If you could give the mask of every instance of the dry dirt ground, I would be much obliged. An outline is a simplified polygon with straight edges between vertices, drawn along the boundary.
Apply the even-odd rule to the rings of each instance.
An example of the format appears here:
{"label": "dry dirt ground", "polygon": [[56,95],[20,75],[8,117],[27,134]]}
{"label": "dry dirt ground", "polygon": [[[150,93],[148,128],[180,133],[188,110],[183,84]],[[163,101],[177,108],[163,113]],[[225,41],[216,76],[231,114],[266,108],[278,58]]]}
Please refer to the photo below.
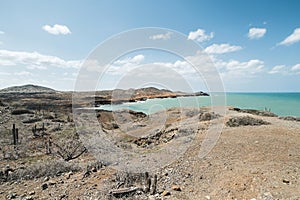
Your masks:
{"label": "dry dirt ground", "polygon": [[[265,117],[228,110],[225,122],[232,118],[248,116],[271,123],[266,125],[229,127],[225,125],[215,147],[204,159],[198,157],[202,142],[205,137],[207,124],[216,119],[208,119],[200,122],[203,128],[197,129],[195,140],[184,154],[173,162],[149,173],[153,184],[153,175],[157,175],[157,187],[154,193],[138,190],[126,196],[119,195],[121,199],[208,199],[264,199],[268,200],[277,199],[300,199],[300,122],[283,120],[276,117]],[[127,174],[128,179],[123,177],[111,167],[102,165],[88,167],[88,163],[96,162],[91,153],[85,153],[78,158],[67,162],[73,166],[79,166],[80,169],[72,172],[63,172],[48,176],[26,180],[20,178],[15,180],[1,181],[0,186],[0,199],[118,199],[109,191],[125,188],[133,188],[129,186],[138,186],[142,181],[128,181],[133,175]],[[18,159],[0,159],[0,166],[4,170],[10,167],[14,172],[21,168],[28,168],[29,165],[53,160],[59,160],[57,156],[37,153],[35,157]],[[174,137],[167,135],[164,139],[163,146]],[[175,125],[176,117],[172,117],[167,123]],[[67,130],[71,123],[66,123],[61,130]],[[12,121],[7,115],[3,109],[2,116]],[[132,140],[126,141],[145,145]],[[55,128],[57,124],[48,123]],[[11,126],[11,122],[6,122],[7,126]],[[188,116],[181,120],[189,120]],[[106,119],[106,125],[111,122]],[[110,132],[112,127],[105,131]],[[17,127],[22,127],[21,122]],[[194,116],[199,118],[198,113]],[[31,125],[26,128],[31,129]],[[67,121],[66,116],[63,117]]]}

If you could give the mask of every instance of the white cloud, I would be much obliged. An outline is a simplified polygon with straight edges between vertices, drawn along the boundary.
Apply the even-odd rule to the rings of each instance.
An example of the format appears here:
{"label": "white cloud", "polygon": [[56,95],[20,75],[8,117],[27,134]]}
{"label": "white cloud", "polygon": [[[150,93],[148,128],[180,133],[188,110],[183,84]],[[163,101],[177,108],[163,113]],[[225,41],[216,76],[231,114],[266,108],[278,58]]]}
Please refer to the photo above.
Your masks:
{"label": "white cloud", "polygon": [[248,34],[248,38],[251,39],[257,39],[261,38],[266,34],[267,30],[266,28],[250,28]]}
{"label": "white cloud", "polygon": [[291,69],[292,71],[296,71],[300,70],[300,64],[298,64],[294,65]]}
{"label": "white cloud", "polygon": [[63,34],[61,35],[71,34],[71,32],[67,26],[63,25],[55,24],[55,25],[51,27],[50,25],[44,25],[42,28],[42,29],[51,34],[56,35]]}
{"label": "white cloud", "polygon": [[5,32],[0,30],[0,34],[5,34]]}
{"label": "white cloud", "polygon": [[[142,54],[132,57],[128,57],[124,59],[120,59],[115,61],[109,68],[107,72],[113,75],[121,75],[130,71],[137,67],[145,58],[144,55],[140,55]],[[96,62],[95,64],[93,64],[97,69],[99,66]]]}
{"label": "white cloud", "polygon": [[45,55],[41,54],[37,52],[26,52],[16,51],[0,50],[0,66],[19,66],[21,65],[27,67],[27,69],[38,69],[59,68],[79,68],[81,63],[81,61],[77,60],[73,60],[67,61],[55,56]]}
{"label": "white cloud", "polygon": [[134,64],[138,64],[143,61],[145,57],[143,56],[145,55],[140,55],[142,54],[138,55],[137,55],[133,57],[130,57],[123,59],[115,61],[114,64],[119,65],[125,65]]}
{"label": "white cloud", "polygon": [[168,32],[164,34],[159,34],[150,36],[149,38],[153,40],[166,40],[170,39],[172,34],[174,34],[172,32]]}
{"label": "white cloud", "polygon": [[198,31],[191,32],[189,33],[188,38],[190,40],[195,40],[199,42],[202,42],[207,41],[213,38],[214,37],[214,33],[212,31],[211,33],[207,35],[205,32],[205,30],[201,29],[196,30]]}
{"label": "white cloud", "polygon": [[21,76],[30,76],[34,75],[30,72],[26,71],[22,71],[20,72],[14,73],[14,75]]}
{"label": "white cloud", "polygon": [[287,46],[295,43],[300,41],[300,28],[296,28],[298,29],[295,29],[293,33],[286,38],[281,42],[277,45],[285,45]]}
{"label": "white cloud", "polygon": [[224,72],[222,73],[229,75],[237,77],[242,77],[240,76],[247,77],[248,77],[256,74],[263,71],[264,66],[264,62],[260,60],[255,59],[251,59],[251,60],[243,62],[242,62],[235,60],[231,60],[227,62],[225,61],[216,61],[215,63],[218,68]]}
{"label": "white cloud", "polygon": [[207,53],[214,54],[221,54],[237,51],[241,50],[243,48],[240,46],[236,46],[228,44],[213,44],[213,45],[206,47],[204,51]]}
{"label": "white cloud", "polygon": [[284,65],[276,65],[278,66],[274,66],[268,73],[270,74],[274,74],[281,73],[285,72],[286,66]]}

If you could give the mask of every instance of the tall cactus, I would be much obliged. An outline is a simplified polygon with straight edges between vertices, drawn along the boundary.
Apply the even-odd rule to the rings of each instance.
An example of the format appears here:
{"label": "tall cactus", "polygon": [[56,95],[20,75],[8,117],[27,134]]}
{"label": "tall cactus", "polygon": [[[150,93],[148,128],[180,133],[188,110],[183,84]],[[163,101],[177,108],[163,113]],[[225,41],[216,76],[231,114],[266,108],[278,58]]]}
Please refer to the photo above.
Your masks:
{"label": "tall cactus", "polygon": [[18,144],[18,138],[19,140],[18,133],[18,127],[17,129],[14,123],[13,125],[12,131],[13,139],[13,144],[16,145]]}

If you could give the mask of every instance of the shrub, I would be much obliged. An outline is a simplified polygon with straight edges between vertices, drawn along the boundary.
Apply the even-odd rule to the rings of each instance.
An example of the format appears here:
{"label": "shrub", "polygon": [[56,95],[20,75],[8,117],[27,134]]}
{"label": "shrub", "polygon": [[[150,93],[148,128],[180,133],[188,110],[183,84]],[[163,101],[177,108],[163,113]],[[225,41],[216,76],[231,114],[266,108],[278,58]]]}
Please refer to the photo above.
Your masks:
{"label": "shrub", "polygon": [[11,114],[14,115],[30,114],[35,114],[31,111],[26,109],[15,109],[17,110],[13,110]]}
{"label": "shrub", "polygon": [[226,124],[226,125],[230,127],[247,126],[253,126],[266,125],[270,124],[270,123],[261,119],[254,118],[249,116],[245,116],[241,117],[234,117],[228,120]]}
{"label": "shrub", "polygon": [[80,171],[80,167],[77,165],[60,160],[54,160],[50,161],[44,161],[36,163],[27,167],[20,168],[11,173],[6,179],[10,181],[14,180],[27,179],[31,179],[43,177],[53,177],[59,174],[67,172],[74,171],[72,172]]}

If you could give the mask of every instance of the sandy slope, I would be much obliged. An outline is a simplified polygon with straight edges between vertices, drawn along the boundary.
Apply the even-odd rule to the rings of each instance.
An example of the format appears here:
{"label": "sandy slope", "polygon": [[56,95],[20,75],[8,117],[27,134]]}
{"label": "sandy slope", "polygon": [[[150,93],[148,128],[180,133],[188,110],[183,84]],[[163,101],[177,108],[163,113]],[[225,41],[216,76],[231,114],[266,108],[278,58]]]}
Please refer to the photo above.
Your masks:
{"label": "sandy slope", "polygon": [[[206,129],[199,129],[198,133],[194,142],[182,157],[161,169],[157,170],[158,178],[158,195],[137,196],[135,199],[271,199],[300,199],[300,122],[282,120],[275,117],[262,117],[233,111],[229,111],[226,120],[232,117],[248,115],[268,121],[272,125],[233,127],[229,127],[225,126],[219,139],[216,145],[213,149],[205,158],[201,159],[197,156],[206,133]],[[40,178],[35,180],[10,182],[3,183],[0,188],[0,199],[6,199],[9,194],[16,193],[18,199],[22,196],[34,199],[107,199],[107,197],[101,193],[107,194],[111,187],[117,183],[110,181],[114,171],[109,167],[105,167],[83,179],[84,172],[75,173],[70,175],[66,174],[45,180],[45,178]],[[88,162],[89,156],[78,159],[78,162]],[[176,191],[172,189],[173,184],[179,186],[182,191]],[[162,191],[169,191],[170,195],[162,197]],[[48,183],[48,188],[44,190],[41,187],[44,183]],[[5,166],[5,161],[1,161],[1,166]],[[209,122],[200,122],[205,125]]]}

